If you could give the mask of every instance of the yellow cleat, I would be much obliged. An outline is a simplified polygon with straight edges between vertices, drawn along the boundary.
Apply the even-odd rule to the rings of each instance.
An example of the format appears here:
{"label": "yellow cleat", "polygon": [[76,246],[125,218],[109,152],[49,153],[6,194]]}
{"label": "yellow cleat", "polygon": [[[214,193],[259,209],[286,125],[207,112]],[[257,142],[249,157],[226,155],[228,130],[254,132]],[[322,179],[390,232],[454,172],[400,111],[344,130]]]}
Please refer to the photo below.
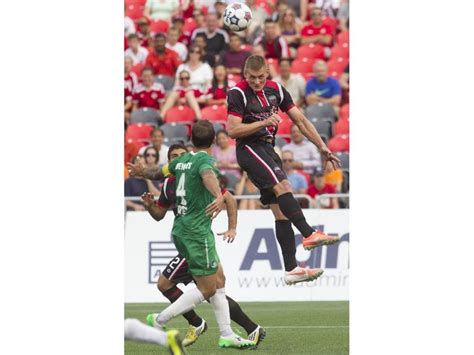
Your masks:
{"label": "yellow cleat", "polygon": [[196,342],[200,335],[201,335],[207,330],[208,326],[207,327],[207,323],[203,318],[201,326],[195,327],[191,325],[190,325],[183,341],[183,345],[185,346],[189,346]]}
{"label": "yellow cleat", "polygon": [[168,344],[168,348],[170,352],[171,355],[186,355],[186,353],[183,347],[181,339],[177,330],[170,330],[166,332],[167,336]]}

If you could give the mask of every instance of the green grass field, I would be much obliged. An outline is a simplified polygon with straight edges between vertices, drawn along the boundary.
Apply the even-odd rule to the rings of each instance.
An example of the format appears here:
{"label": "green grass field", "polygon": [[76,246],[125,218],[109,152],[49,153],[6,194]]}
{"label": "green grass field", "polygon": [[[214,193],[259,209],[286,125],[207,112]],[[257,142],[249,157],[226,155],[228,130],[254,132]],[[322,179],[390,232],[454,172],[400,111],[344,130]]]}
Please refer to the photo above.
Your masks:
{"label": "green grass field", "polygon": [[[263,326],[267,331],[267,336],[256,350],[260,354],[285,354],[344,355],[349,353],[349,302],[242,302],[241,307],[253,321]],[[219,334],[213,313],[208,303],[198,306],[196,312],[208,322],[209,328],[207,332],[201,336],[197,342],[191,346],[186,348],[188,354],[200,354],[205,355],[232,353],[240,351],[233,349],[220,349],[217,344]],[[125,318],[136,318],[144,322],[147,314],[156,312],[163,309],[168,305],[162,304],[125,304]],[[125,341],[125,354],[131,355],[138,354],[168,354],[166,349],[154,345]],[[183,317],[179,317],[169,322],[169,327],[178,329],[183,336],[186,332],[187,323]],[[246,336],[246,332],[234,323],[233,328],[241,332],[242,336]]]}

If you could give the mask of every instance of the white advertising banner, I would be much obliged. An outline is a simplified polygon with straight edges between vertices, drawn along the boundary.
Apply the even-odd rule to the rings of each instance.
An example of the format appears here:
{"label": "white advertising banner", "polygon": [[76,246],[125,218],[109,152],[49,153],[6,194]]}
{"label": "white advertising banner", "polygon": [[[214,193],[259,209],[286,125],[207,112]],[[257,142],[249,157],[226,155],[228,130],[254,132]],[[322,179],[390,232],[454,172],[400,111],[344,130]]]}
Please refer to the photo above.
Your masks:
{"label": "white advertising banner", "polygon": [[[226,275],[226,293],[239,301],[299,301],[322,300],[349,300],[349,210],[326,210],[306,209],[304,213],[309,224],[323,230],[330,235],[339,235],[342,239],[341,243],[331,246],[318,248],[306,252],[301,245],[302,237],[295,228],[297,250],[296,254],[297,262],[304,267],[322,267],[325,271],[322,277],[314,281],[288,286],[283,281],[284,266],[279,245],[276,239],[274,218],[270,210],[240,210],[238,216],[237,236],[234,243],[228,244],[216,235],[216,242],[218,253]],[[171,240],[171,231],[174,217],[172,212],[168,212],[165,218],[158,223],[146,212],[127,212],[125,228],[125,302],[167,302],[155,286],[160,272],[177,252]],[[213,223],[213,233],[225,231],[227,226],[227,217],[224,210]]]}

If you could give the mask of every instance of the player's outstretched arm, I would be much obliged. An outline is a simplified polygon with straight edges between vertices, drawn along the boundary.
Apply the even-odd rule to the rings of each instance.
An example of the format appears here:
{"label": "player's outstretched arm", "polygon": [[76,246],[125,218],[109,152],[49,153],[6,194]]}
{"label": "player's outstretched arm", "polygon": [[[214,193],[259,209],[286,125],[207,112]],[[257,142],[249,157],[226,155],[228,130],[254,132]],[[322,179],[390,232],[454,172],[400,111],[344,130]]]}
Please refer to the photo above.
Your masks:
{"label": "player's outstretched arm", "polygon": [[154,219],[158,222],[162,220],[166,214],[167,210],[167,208],[162,207],[155,204],[155,202],[154,195],[148,192],[146,192],[141,196],[145,208],[149,213],[153,219]]}
{"label": "player's outstretched arm", "polygon": [[320,151],[323,156],[326,163],[329,162],[333,165],[334,169],[340,168],[341,164],[339,159],[331,152],[322,139],[316,129],[300,110],[296,106],[289,109],[287,113],[296,126],[297,125],[303,135],[314,144]]}
{"label": "player's outstretched arm", "polygon": [[242,123],[242,118],[231,114],[228,114],[228,125],[227,127],[229,136],[234,139],[238,138],[242,138],[253,134],[257,132],[264,127],[271,126],[277,126],[279,122],[278,117],[274,116],[267,119],[261,121],[257,121],[249,124]]}
{"label": "player's outstretched arm", "polygon": [[216,234],[223,236],[223,239],[230,243],[234,241],[236,235],[237,217],[237,202],[233,195],[227,191],[223,195],[227,209],[228,223],[228,231]]}
{"label": "player's outstretched arm", "polygon": [[166,164],[163,168],[157,166],[155,167],[144,167],[141,163],[127,163],[127,167],[131,176],[138,177],[142,177],[146,179],[155,180],[161,180],[168,174],[166,174],[168,167]]}

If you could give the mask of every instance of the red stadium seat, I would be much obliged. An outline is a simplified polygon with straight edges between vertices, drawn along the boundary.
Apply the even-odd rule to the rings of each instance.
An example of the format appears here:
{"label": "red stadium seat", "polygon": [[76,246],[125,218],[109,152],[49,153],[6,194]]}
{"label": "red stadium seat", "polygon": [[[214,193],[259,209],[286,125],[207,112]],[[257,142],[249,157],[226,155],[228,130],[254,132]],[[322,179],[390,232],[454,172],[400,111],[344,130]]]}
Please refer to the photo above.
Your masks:
{"label": "red stadium seat", "polygon": [[346,67],[349,63],[349,62],[348,58],[342,57],[337,57],[333,58],[333,56],[328,62],[328,67],[333,69],[334,70],[343,72]]}
{"label": "red stadium seat", "polygon": [[314,73],[310,72],[312,73],[303,73],[302,75],[307,82],[308,80],[313,78],[314,77]]}
{"label": "red stadium seat", "polygon": [[141,123],[137,123],[135,124],[130,124],[127,128],[127,129],[125,133],[125,139],[127,142],[130,140],[137,142],[145,142],[149,141],[151,131],[155,128],[151,125]]}
{"label": "red stadium seat", "polygon": [[300,59],[295,59],[292,63],[291,68],[291,72],[304,74],[305,73],[312,73],[313,71],[313,67],[315,60],[316,59],[311,59],[304,57]]}
{"label": "red stadium seat", "polygon": [[183,30],[183,33],[190,32],[188,33],[192,33],[194,29],[198,28],[197,27],[197,24],[195,20],[193,18],[189,18],[185,20],[182,30]]}
{"label": "red stadium seat", "polygon": [[139,18],[143,16],[144,6],[145,5],[133,4],[128,4],[130,5],[126,5],[125,14],[125,15],[129,17],[133,20],[137,20]]}
{"label": "red stadium seat", "polygon": [[341,119],[335,123],[335,135],[349,134],[349,129],[350,125],[349,124],[349,120],[345,119]]}
{"label": "red stadium seat", "polygon": [[164,120],[166,123],[175,122],[182,122],[191,123],[195,120],[195,116],[194,112],[191,108],[187,106],[180,105],[174,107],[167,111]]}
{"label": "red stadium seat", "polygon": [[337,135],[330,139],[328,143],[328,146],[331,151],[336,152],[348,152],[350,144],[349,143],[349,135],[347,134],[343,134],[341,135]]}
{"label": "red stadium seat", "polygon": [[344,32],[340,32],[337,36],[337,45],[342,47],[345,48],[349,48],[349,31],[342,31]]}
{"label": "red stadium seat", "polygon": [[144,67],[144,64],[142,63],[141,63],[134,65],[131,69],[131,71],[135,73],[139,79],[141,77],[141,73]]}
{"label": "red stadium seat", "polygon": [[277,73],[279,74],[280,73],[280,69],[278,59],[272,58],[268,58],[267,61],[268,65],[272,65]]}
{"label": "red stadium seat", "polygon": [[283,114],[279,113],[283,120],[278,124],[278,128],[277,135],[280,136],[289,136],[291,132],[291,128],[293,124],[293,123],[290,118],[285,118]]}
{"label": "red stadium seat", "polygon": [[331,49],[331,56],[330,58],[332,59],[341,57],[349,59],[349,47],[344,47],[337,45]]}
{"label": "red stadium seat", "polygon": [[213,105],[204,108],[201,110],[202,118],[211,121],[227,121],[227,107],[224,105]]}
{"label": "red stadium seat", "polygon": [[325,59],[324,47],[320,45],[312,43],[305,45],[301,45],[297,50],[297,58],[301,58],[305,57],[315,59]]}
{"label": "red stadium seat", "polygon": [[167,21],[161,20],[153,20],[150,25],[150,31],[152,34],[161,33],[165,33],[167,32],[169,27],[169,23]]}
{"label": "red stadium seat", "polygon": [[272,1],[264,0],[255,0],[255,5],[261,7],[266,11],[268,15],[271,15],[273,11],[273,9],[271,5],[268,3]]}
{"label": "red stadium seat", "polygon": [[140,5],[145,6],[146,2],[146,0],[125,0],[125,5],[132,5],[130,4],[136,5]]}
{"label": "red stadium seat", "polygon": [[341,107],[339,115],[340,120],[348,120],[349,118],[349,104],[346,104]]}
{"label": "red stadium seat", "polygon": [[235,82],[236,84],[240,82],[242,79],[242,77],[238,74],[228,74],[227,77],[229,81],[231,80]]}

